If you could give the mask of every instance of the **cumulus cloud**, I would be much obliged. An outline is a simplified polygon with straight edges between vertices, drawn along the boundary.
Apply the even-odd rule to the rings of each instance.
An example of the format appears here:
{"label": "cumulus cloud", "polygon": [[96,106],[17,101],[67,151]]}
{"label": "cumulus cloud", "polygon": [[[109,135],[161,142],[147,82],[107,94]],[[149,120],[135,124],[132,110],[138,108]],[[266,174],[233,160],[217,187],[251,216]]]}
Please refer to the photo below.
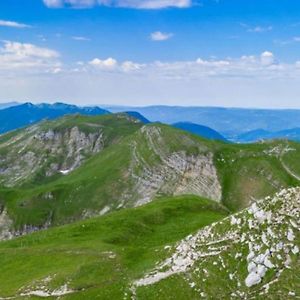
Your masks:
{"label": "cumulus cloud", "polygon": [[[96,58],[86,62],[82,61],[73,64],[59,65],[59,54],[50,49],[37,50],[38,46],[25,47],[15,44],[7,45],[0,49],[0,87],[3,99],[11,98],[20,99],[25,95],[32,100],[51,99],[51,100],[62,99],[66,101],[83,103],[82,101],[98,104],[102,102],[132,104],[147,104],[162,103],[177,104],[220,105],[241,106],[245,103],[257,106],[285,106],[297,104],[300,87],[300,62],[290,63],[284,63],[279,61],[272,52],[268,51],[255,55],[246,55],[238,58],[210,59],[199,58],[188,61],[176,61],[170,62],[156,61],[143,64],[133,61],[119,61],[112,57],[104,59]],[[9,71],[19,70],[19,68],[44,72],[42,76],[34,71],[26,76],[20,72],[12,73],[14,76],[6,76]],[[287,101],[282,103],[282,94]],[[17,85],[18,89],[13,88]],[[118,86],[116,90],[116,81]]]}
{"label": "cumulus cloud", "polygon": [[89,62],[89,66],[90,65],[97,68],[105,70],[113,70],[117,67],[118,63],[117,60],[114,59],[110,57],[104,60],[98,59],[100,58],[95,58]]}
{"label": "cumulus cloud", "polygon": [[30,28],[31,26],[26,24],[20,23],[13,21],[4,20],[0,20],[0,26],[7,27],[18,28],[22,29],[23,28]]}
{"label": "cumulus cloud", "polygon": [[186,8],[192,6],[192,0],[43,0],[45,5],[50,8],[61,8],[65,7],[76,8],[89,8],[98,5],[113,7],[118,7],[140,9],[159,9],[172,7],[179,8]]}
{"label": "cumulus cloud", "polygon": [[158,31],[151,33],[150,37],[152,41],[165,41],[173,37],[173,34],[171,33],[165,33]]}
{"label": "cumulus cloud", "polygon": [[145,78],[154,77],[165,79],[190,80],[209,77],[222,78],[228,77],[235,78],[269,78],[293,76],[298,73],[300,63],[296,64],[282,64],[277,61],[273,53],[268,50],[258,55],[243,56],[239,58],[215,59],[204,59],[200,58],[189,61],[176,61],[170,62],[158,61],[147,63],[140,63],[129,61],[119,62],[113,58],[102,59],[96,58],[88,62],[80,62],[76,71],[84,70],[87,71],[91,68],[100,72],[124,73],[137,74]]}
{"label": "cumulus cloud", "polygon": [[20,69],[28,71],[29,70],[39,70],[44,69],[50,70],[51,68],[55,69],[59,67],[60,63],[58,60],[59,56],[60,56],[58,52],[51,49],[39,47],[35,45],[27,43],[23,43],[8,41],[4,41],[3,46],[0,50],[0,71],[5,70],[20,70]]}
{"label": "cumulus cloud", "polygon": [[[145,64],[141,64],[130,61],[126,61],[119,63],[116,59],[109,57],[111,58],[103,59],[95,58],[92,60],[88,62],[88,65],[96,69],[96,70],[105,71],[123,72],[127,73],[141,70],[144,66],[147,66]],[[81,61],[79,65],[83,66],[83,68],[85,68],[85,64]]]}
{"label": "cumulus cloud", "polygon": [[275,58],[273,53],[269,51],[266,51],[261,54],[261,61],[262,65],[268,66],[274,64],[275,62]]}

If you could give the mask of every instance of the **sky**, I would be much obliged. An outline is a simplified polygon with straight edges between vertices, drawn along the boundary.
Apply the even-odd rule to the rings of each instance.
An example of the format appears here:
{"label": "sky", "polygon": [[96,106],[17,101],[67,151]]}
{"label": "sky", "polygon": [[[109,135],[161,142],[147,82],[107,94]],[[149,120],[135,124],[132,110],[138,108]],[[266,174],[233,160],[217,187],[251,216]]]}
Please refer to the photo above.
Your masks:
{"label": "sky", "polygon": [[101,104],[118,105],[180,105],[283,108],[300,108],[300,2],[293,0],[0,0],[0,103],[12,101],[51,102],[61,101],[83,105]]}

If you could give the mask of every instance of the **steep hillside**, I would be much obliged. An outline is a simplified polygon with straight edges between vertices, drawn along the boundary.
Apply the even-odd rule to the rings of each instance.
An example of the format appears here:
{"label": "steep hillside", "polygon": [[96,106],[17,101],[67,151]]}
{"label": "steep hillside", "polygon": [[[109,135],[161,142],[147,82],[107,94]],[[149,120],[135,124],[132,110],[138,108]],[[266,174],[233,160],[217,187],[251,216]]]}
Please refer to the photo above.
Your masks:
{"label": "steep hillside", "polygon": [[79,107],[74,105],[70,105],[62,103],[48,104],[39,104],[35,105],[30,103],[26,103],[24,104],[18,105],[6,108],[0,110],[0,134],[16,129],[24,127],[38,122],[45,119],[54,119],[66,115],[71,114],[94,115],[99,115],[108,114],[108,111],[97,107]]}
{"label": "steep hillside", "polygon": [[188,122],[179,122],[171,125],[175,127],[176,128],[181,129],[200,136],[201,137],[206,138],[212,140],[217,140],[225,142],[227,142],[226,138],[224,138],[221,134],[214,130],[206,126],[204,126]]}
{"label": "steep hillside", "polygon": [[134,132],[143,125],[136,120],[125,114],[121,114],[113,116],[109,115],[105,116],[85,117],[87,116],[68,116],[57,120],[53,122],[46,121],[22,130],[16,131],[0,136],[0,185],[7,187],[20,185],[26,183],[36,183],[40,184],[45,180],[49,181],[51,177],[61,174],[65,175],[77,168],[88,158],[95,154],[100,152],[107,147],[120,141],[121,139]]}
{"label": "steep hillside", "polygon": [[125,294],[130,292],[130,287],[135,278],[142,277],[146,270],[154,268],[157,260],[165,258],[168,253],[165,249],[169,248],[185,236],[205,226],[223,218],[228,213],[220,206],[214,202],[196,197],[182,197],[158,199],[154,202],[138,208],[125,210],[75,224],[53,229],[49,229],[7,242],[0,243],[0,299],[7,299],[4,297],[14,297],[11,299],[40,299],[36,296],[46,297],[52,295],[54,300],[61,295],[61,299],[123,299]]}
{"label": "steep hillside", "polygon": [[283,190],[274,196],[253,203],[251,207],[221,221],[202,229],[195,234],[189,235],[170,250],[170,256],[144,277],[135,281],[132,286],[134,299],[171,299],[175,297],[179,299],[214,299],[218,297],[224,299],[291,299],[300,296],[300,282],[299,277],[300,265],[299,256],[300,238],[299,231],[300,225],[299,221],[300,215],[300,188]]}
{"label": "steep hillside", "polygon": [[0,243],[0,298],[5,299],[37,299],[45,297],[64,299],[192,299],[294,299],[300,296],[299,265],[300,229],[300,188],[283,190],[274,196],[253,202],[251,206],[232,216],[227,216],[226,211],[215,202],[191,196],[159,199],[138,208],[121,210],[108,215],[57,228],[46,230],[13,240]]}
{"label": "steep hillside", "polygon": [[[2,235],[8,237],[99,215],[121,209],[145,204],[160,196],[173,196],[189,194],[208,198],[221,203],[234,212],[248,206],[251,201],[273,194],[283,188],[298,185],[300,178],[300,170],[294,168],[292,162],[296,160],[300,149],[298,144],[281,141],[269,143],[248,145],[237,145],[207,140],[166,125],[156,124],[143,125],[137,120],[127,115],[111,115],[99,117],[69,117],[56,121],[43,123],[37,128],[46,128],[42,134],[43,138],[50,128],[54,132],[61,132],[60,146],[56,149],[56,139],[33,139],[35,127],[1,136],[0,150],[3,145],[2,156],[2,188],[0,188],[1,219],[0,231]],[[80,133],[75,143],[70,137],[70,132],[77,126]],[[25,133],[30,135],[29,142],[24,143],[22,139]],[[33,163],[28,157],[29,153],[38,160]],[[15,170],[21,175],[12,181],[12,175],[16,174]],[[45,157],[44,154],[48,148],[52,149]],[[57,153],[62,154],[57,162]],[[42,155],[42,164],[38,159]],[[21,136],[20,141],[15,136]],[[22,160],[17,159],[21,154]],[[15,146],[8,144],[14,142]],[[11,170],[12,166],[18,167]]]}

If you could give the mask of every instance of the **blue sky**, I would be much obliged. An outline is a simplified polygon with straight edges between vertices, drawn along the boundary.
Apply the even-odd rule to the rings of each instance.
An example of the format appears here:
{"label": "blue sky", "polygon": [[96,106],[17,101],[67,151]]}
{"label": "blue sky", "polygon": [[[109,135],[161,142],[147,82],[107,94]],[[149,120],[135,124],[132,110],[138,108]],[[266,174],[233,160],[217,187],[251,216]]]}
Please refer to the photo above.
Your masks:
{"label": "blue sky", "polygon": [[300,107],[300,2],[293,0],[107,0],[1,0],[0,8],[0,102],[6,102],[11,100],[41,102],[63,101],[81,104],[125,104],[134,105],[167,104],[254,107]]}

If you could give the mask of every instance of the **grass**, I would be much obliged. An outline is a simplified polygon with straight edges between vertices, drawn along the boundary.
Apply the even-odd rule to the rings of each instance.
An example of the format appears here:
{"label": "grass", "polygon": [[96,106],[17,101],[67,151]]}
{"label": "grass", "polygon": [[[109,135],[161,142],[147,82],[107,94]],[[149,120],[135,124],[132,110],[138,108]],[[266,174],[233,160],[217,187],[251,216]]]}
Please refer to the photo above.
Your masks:
{"label": "grass", "polygon": [[74,224],[42,231],[10,241],[0,243],[0,297],[15,296],[22,287],[34,286],[38,281],[50,276],[54,278],[50,285],[53,289],[67,282],[78,293],[66,298],[77,299],[84,297],[91,299],[122,299],[124,292],[132,280],[140,276],[147,270],[153,268],[155,262],[163,258],[168,254],[164,246],[173,244],[187,235],[193,233],[200,228],[219,220],[229,213],[224,208],[212,201],[193,196],[184,196],[180,197],[158,199],[142,207],[114,212],[106,216],[92,219]]}
{"label": "grass", "polygon": [[[134,144],[142,160],[142,164],[136,165],[134,170],[136,174],[142,173],[145,167],[154,169],[160,167],[166,157],[177,152],[183,152],[192,156],[212,153],[222,189],[222,202],[230,211],[235,212],[249,205],[250,200],[262,198],[274,193],[284,187],[296,186],[300,183],[285,171],[278,156],[266,154],[266,150],[276,147],[284,147],[288,145],[297,149],[284,155],[283,160],[293,170],[300,173],[297,162],[300,151],[298,144],[278,141],[264,144],[257,144],[237,145],[207,140],[166,125],[156,124],[147,125],[148,129],[158,132],[152,139],[156,151],[149,147],[147,135],[139,130],[142,124],[133,122],[125,114],[92,117],[82,116],[68,116],[56,121],[43,122],[41,126],[46,130],[63,130],[77,126],[83,130],[94,130],[100,125],[106,133],[106,147],[102,152],[88,158],[84,164],[67,176],[56,175],[49,178],[43,176],[41,171],[34,175],[33,179],[22,186],[10,189],[0,189],[0,202],[7,207],[9,215],[14,221],[15,229],[22,229],[24,225],[29,224],[41,228],[47,221],[54,225],[60,225],[73,222],[86,216],[89,217],[99,213],[105,206],[110,206],[111,210],[117,209],[125,194],[130,195],[126,200],[123,206],[128,207],[132,206],[137,196],[133,188],[135,182],[130,173]],[[48,157],[48,163],[53,161]]]}

